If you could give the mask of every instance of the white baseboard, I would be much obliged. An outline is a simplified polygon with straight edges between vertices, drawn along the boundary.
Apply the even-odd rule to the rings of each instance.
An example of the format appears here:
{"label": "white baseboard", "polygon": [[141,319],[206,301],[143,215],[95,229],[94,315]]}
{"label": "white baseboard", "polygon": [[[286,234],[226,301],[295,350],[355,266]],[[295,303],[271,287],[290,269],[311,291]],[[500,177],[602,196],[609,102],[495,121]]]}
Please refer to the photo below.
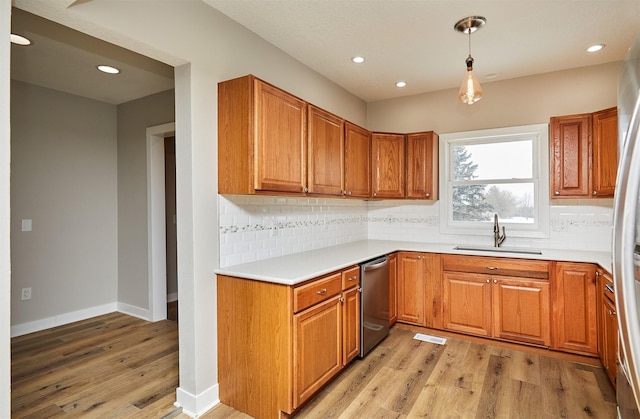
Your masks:
{"label": "white baseboard", "polygon": [[143,320],[150,321],[150,314],[148,309],[145,309],[125,303],[121,302],[117,302],[117,311],[131,316],[139,318]]}
{"label": "white baseboard", "polygon": [[220,403],[219,396],[219,387],[217,383],[215,385],[202,392],[197,396],[190,393],[179,387],[176,390],[176,400],[175,405],[178,407],[182,407],[182,413],[183,413],[193,418],[196,418],[202,415]]}
{"label": "white baseboard", "polygon": [[178,300],[178,293],[176,292],[172,292],[174,293],[169,293],[167,296],[167,302],[173,302]]}
{"label": "white baseboard", "polygon": [[60,314],[55,316],[15,325],[11,326],[11,337],[21,336],[27,334],[67,324],[114,312],[117,306],[115,302],[102,305]]}

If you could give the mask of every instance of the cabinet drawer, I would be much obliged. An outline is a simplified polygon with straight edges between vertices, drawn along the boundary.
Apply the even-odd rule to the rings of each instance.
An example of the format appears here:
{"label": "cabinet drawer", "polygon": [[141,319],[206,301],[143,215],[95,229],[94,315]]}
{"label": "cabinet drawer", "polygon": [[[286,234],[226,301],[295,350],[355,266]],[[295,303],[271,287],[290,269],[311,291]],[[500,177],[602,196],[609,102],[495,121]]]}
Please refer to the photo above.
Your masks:
{"label": "cabinet drawer", "polygon": [[342,276],[340,272],[335,273],[307,284],[294,288],[293,293],[293,308],[295,313],[296,313],[318,303],[338,294],[342,292]]}
{"label": "cabinet drawer", "polygon": [[360,283],[360,269],[357,265],[356,267],[351,268],[342,272],[342,290],[346,290]]}
{"label": "cabinet drawer", "polygon": [[471,273],[479,273],[495,275],[532,278],[535,279],[549,279],[549,262],[533,260],[472,256],[443,255],[442,260],[442,269],[445,271],[451,271]]}

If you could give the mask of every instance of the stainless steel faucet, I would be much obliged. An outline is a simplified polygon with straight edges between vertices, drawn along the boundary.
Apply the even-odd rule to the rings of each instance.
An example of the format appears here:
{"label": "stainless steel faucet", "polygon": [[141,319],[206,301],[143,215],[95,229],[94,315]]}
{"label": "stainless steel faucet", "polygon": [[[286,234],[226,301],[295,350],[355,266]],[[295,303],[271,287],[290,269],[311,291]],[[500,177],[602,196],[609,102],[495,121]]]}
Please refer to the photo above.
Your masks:
{"label": "stainless steel faucet", "polygon": [[493,228],[494,236],[494,247],[500,247],[503,242],[504,242],[506,238],[505,228],[503,225],[502,230],[502,234],[500,234],[500,227],[498,221],[498,215],[494,213],[494,224]]}

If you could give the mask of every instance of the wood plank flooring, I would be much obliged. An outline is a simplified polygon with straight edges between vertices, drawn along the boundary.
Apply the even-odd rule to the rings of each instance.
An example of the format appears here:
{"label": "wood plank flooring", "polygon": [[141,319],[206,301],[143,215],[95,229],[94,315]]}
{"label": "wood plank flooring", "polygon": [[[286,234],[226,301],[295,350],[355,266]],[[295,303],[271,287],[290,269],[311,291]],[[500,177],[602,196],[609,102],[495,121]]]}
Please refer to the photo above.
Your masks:
{"label": "wood plank flooring", "polygon": [[[513,348],[489,345],[484,341],[449,338],[445,346],[414,340],[415,331],[401,326],[393,328],[390,335],[363,360],[356,360],[302,409],[295,418],[616,418],[615,393],[601,367],[548,357],[542,351],[524,352]],[[177,323],[168,321],[150,323],[118,313],[111,314],[12,339],[12,418],[189,418],[173,406],[178,379],[178,352]],[[221,404],[200,418],[207,419],[232,418],[244,419],[249,417]]]}
{"label": "wood plank flooring", "polygon": [[11,340],[12,364],[12,418],[152,418],[160,418],[175,412],[175,390],[178,385],[178,330],[176,322],[166,321],[151,323],[119,313],[112,313],[107,315],[15,338]]}

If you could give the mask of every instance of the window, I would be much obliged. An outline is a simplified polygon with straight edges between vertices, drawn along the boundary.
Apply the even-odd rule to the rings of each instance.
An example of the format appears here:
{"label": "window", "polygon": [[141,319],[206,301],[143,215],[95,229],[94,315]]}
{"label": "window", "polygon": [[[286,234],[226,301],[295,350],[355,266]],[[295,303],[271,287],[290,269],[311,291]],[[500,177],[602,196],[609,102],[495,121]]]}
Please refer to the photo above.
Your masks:
{"label": "window", "polygon": [[441,199],[440,204],[441,231],[446,234],[491,235],[494,214],[498,214],[500,225],[505,226],[509,237],[548,237],[549,204],[548,169],[548,124],[533,125],[448,134],[441,135],[440,159],[441,163],[440,182]]}

